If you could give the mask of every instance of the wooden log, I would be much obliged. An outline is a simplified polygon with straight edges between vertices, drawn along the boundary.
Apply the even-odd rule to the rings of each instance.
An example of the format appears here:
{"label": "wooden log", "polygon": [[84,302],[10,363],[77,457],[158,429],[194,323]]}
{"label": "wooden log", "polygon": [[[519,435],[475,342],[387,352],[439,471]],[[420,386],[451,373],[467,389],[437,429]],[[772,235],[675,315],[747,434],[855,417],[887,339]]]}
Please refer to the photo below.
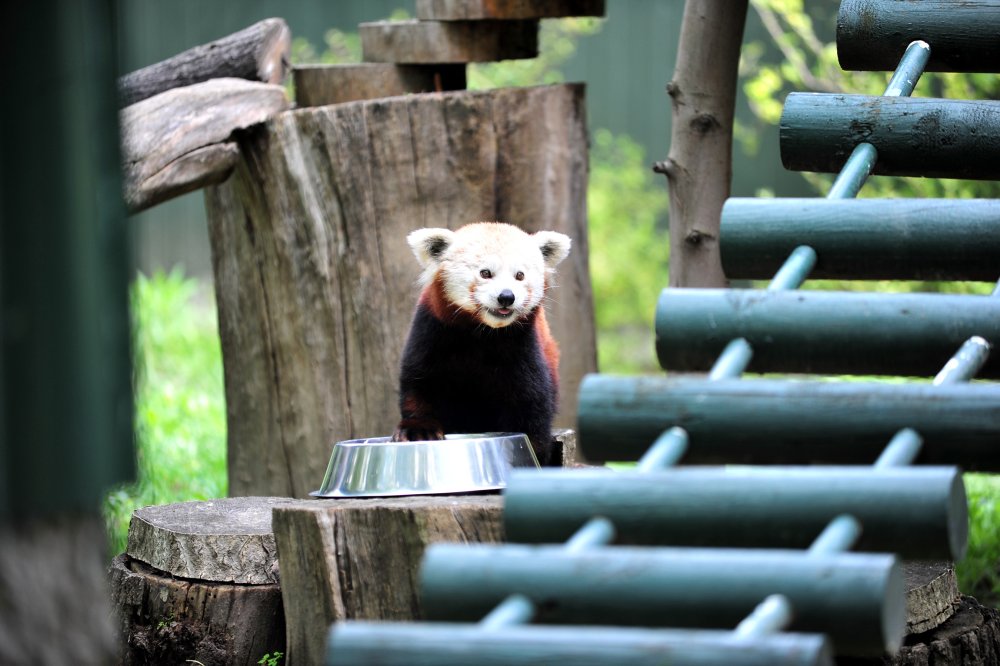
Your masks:
{"label": "wooden log", "polygon": [[230,141],[234,132],[263,122],[288,106],[283,87],[234,79],[216,79],[207,82],[168,91],[125,108],[120,113],[125,198],[129,211],[134,213],[181,194],[225,180],[231,172],[237,156],[237,147]]}
{"label": "wooden log", "polygon": [[468,623],[436,623],[432,624],[351,622],[334,626],[330,634],[328,666],[469,666],[535,666],[539,664],[573,664],[579,666],[662,666],[666,664],[695,664],[702,666],[833,666],[833,658],[828,638],[817,634],[777,633],[761,636],[737,636],[732,631],[649,629],[594,627],[507,626],[486,628]]}
{"label": "wooden log", "polygon": [[899,652],[894,655],[878,658],[838,658],[837,666],[991,666],[1000,663],[1000,613],[997,609],[984,607],[972,597],[963,596],[956,602],[956,610],[948,620],[932,630],[908,636]]}
{"label": "wooden log", "polygon": [[796,551],[702,549],[688,548],[600,547],[570,551],[562,546],[435,544],[427,548],[421,568],[421,601],[429,619],[445,621],[477,621],[511,594],[522,594],[540,609],[534,620],[545,623],[690,628],[733,628],[770,594],[785,594],[795,612],[789,630],[829,634],[839,654],[880,654],[898,649],[905,632],[905,598],[902,575],[894,555],[846,553],[818,556]]}
{"label": "wooden log", "polygon": [[968,510],[960,472],[954,467],[912,468],[878,470],[867,467],[818,467],[742,468],[684,467],[668,471],[648,472],[597,470],[547,470],[513,474],[505,494],[504,526],[509,541],[547,543],[565,541],[593,516],[603,516],[615,525],[616,543],[701,547],[806,549],[838,514],[852,514],[864,527],[856,548],[863,551],[894,552],[909,558],[946,558],[960,560],[965,554],[968,532]]}
{"label": "wooden log", "polygon": [[262,655],[284,650],[284,618],[278,581],[277,550],[271,527],[272,508],[297,503],[289,498],[263,497],[243,497],[143,507],[134,512],[129,528],[127,552],[114,559],[111,570],[112,596],[118,612],[125,664],[200,662],[206,664],[256,664]]}
{"label": "wooden log", "polygon": [[1000,43],[994,38],[1000,31],[1000,1],[996,0],[956,3],[952,0],[921,0],[917,3],[900,0],[844,0],[840,4],[837,20],[837,52],[841,68],[847,70],[894,70],[906,46],[913,40],[924,40],[930,44],[931,55],[926,71],[957,72],[1000,72]]}
{"label": "wooden log", "polygon": [[421,20],[453,21],[464,20],[513,20],[551,18],[581,16],[605,16],[605,0],[416,0],[416,17]]}
{"label": "wooden log", "polygon": [[282,591],[287,627],[287,664],[324,664],[326,637],[330,624],[348,619],[411,620],[422,617],[422,604],[416,585],[418,566],[428,544],[438,542],[499,542],[502,538],[501,517],[502,501],[498,495],[472,495],[464,496],[423,496],[396,498],[323,500],[274,507],[273,518],[274,533],[281,560]]}
{"label": "wooden log", "polygon": [[505,220],[531,231],[550,228],[574,239],[570,257],[560,265],[548,312],[552,333],[562,347],[560,409],[556,426],[574,425],[576,395],[582,376],[596,367],[585,214],[586,144],[582,87],[556,86],[410,96],[308,109],[279,115],[257,132],[241,137],[241,158],[231,179],[206,191],[226,383],[230,494],[302,497],[319,487],[334,441],[390,434],[398,419],[398,364],[415,302],[419,267],[404,239],[409,231],[424,226],[456,227],[477,220]]}
{"label": "wooden log", "polygon": [[867,142],[877,148],[878,156],[872,174],[883,175],[1000,180],[1000,102],[964,100],[809,93],[790,93],[786,99],[779,127],[781,159],[786,169],[803,171],[838,172],[858,143]]}
{"label": "wooden log", "polygon": [[183,87],[218,78],[239,78],[279,85],[283,83],[289,67],[291,32],[282,18],[268,18],[223,38],[188,50],[168,59],[120,77],[118,82],[120,106],[125,107],[173,88]]}
{"label": "wooden log", "polygon": [[690,464],[812,464],[871,465],[899,429],[911,426],[924,440],[918,464],[945,465],[958,464],[967,470],[1000,471],[1000,459],[994,443],[1000,438],[1000,385],[984,383],[934,386],[926,383],[830,382],[757,379],[709,381],[690,377],[621,377],[597,374],[586,377],[579,392],[579,438],[584,456],[594,461],[639,459],[663,431],[677,424],[688,432],[691,443],[683,462]]}
{"label": "wooden log", "polygon": [[160,663],[182,664],[194,660],[206,666],[256,664],[263,654],[284,651],[284,624],[280,590],[278,584],[252,585],[208,582],[176,578],[122,554],[113,559],[110,572],[111,598],[117,609],[122,639],[120,663],[126,665]]}
{"label": "wooden log", "polygon": [[359,29],[364,61],[411,64],[489,62],[512,59],[533,58],[538,54],[538,20],[510,21],[471,21],[449,22],[408,20],[361,23]]}
{"label": "wooden log", "polygon": [[241,497],[143,507],[134,511],[129,527],[126,553],[132,558],[173,576],[210,581],[246,584],[269,584],[278,582],[276,548],[271,528],[271,512],[273,507],[295,501],[290,499],[269,497]]}
{"label": "wooden log", "polygon": [[819,256],[810,278],[857,279],[982,280],[994,282],[1000,275],[1000,200],[910,199],[862,199],[834,200],[814,198],[778,199],[730,198],[723,207],[721,229],[722,267],[730,279],[771,279],[796,247],[804,244],[813,248]]}
{"label": "wooden log", "polygon": [[910,635],[924,633],[939,626],[953,616],[960,597],[954,565],[949,561],[938,562],[932,561],[905,561],[903,565],[904,584],[906,588],[907,622],[906,634]]}
{"label": "wooden log", "polygon": [[[990,341],[1000,340],[1000,299],[969,295],[685,289],[669,289],[662,291],[656,311],[657,355],[664,369],[707,371],[729,341],[743,336],[755,350],[749,367],[752,372],[779,372],[922,375],[934,376],[969,337],[976,335]],[[1000,377],[1000,356],[988,359],[978,376],[987,378]]]}
{"label": "wooden log", "polygon": [[361,63],[341,65],[298,65],[293,70],[297,107],[301,108],[417,93],[452,91],[466,89],[465,65],[397,65],[389,63]]}

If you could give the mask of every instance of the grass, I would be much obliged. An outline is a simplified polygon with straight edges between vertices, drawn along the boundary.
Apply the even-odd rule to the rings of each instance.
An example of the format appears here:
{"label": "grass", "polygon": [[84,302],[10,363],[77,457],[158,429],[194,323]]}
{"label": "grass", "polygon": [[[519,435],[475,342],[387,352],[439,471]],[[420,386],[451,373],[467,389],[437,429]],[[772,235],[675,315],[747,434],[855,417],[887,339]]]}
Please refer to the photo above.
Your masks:
{"label": "grass", "polygon": [[132,285],[131,297],[135,367],[135,410],[138,474],[136,483],[113,489],[105,500],[104,511],[111,541],[111,553],[124,551],[129,518],[134,509],[148,505],[223,497],[227,494],[225,406],[220,345],[214,300],[209,290],[176,270],[169,274],[158,273],[148,278],[140,274]]}
{"label": "grass", "polygon": [[993,607],[1000,607],[1000,475],[978,474],[964,474],[964,480],[968,497],[970,528],[968,552],[963,560],[956,567],[960,588],[963,593],[976,597],[982,604]]}
{"label": "grass", "polygon": [[[140,275],[133,286],[132,297],[136,366],[136,413],[139,477],[136,483],[114,489],[105,500],[105,512],[114,554],[124,550],[129,517],[134,509],[146,505],[223,497],[227,493],[225,408],[221,356],[214,303],[211,291],[177,271],[148,278]],[[960,589],[990,606],[1000,605],[1000,475],[966,474],[964,478],[969,499],[970,531],[968,554],[957,566]]]}

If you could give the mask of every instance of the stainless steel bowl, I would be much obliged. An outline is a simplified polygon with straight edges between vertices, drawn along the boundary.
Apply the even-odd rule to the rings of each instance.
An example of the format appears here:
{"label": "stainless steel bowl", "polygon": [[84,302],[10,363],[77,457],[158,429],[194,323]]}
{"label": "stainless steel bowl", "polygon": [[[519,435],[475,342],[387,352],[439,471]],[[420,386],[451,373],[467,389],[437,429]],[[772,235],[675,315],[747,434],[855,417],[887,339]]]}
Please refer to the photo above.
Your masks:
{"label": "stainless steel bowl", "polygon": [[392,442],[390,437],[382,437],[341,441],[334,446],[321,489],[309,494],[315,497],[334,498],[466,493],[498,490],[505,487],[510,469],[514,467],[539,467],[527,436],[519,433],[486,433],[463,435],[447,435],[444,441]]}

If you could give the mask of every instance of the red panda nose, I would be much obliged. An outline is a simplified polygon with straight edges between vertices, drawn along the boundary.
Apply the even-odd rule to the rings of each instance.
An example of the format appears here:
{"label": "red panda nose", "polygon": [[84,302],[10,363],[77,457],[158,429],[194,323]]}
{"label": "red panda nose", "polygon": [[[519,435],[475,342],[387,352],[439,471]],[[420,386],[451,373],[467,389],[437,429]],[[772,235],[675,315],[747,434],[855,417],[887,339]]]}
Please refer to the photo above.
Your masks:
{"label": "red panda nose", "polygon": [[515,302],[515,297],[512,291],[508,289],[504,289],[497,297],[497,300],[500,306],[505,308],[510,306]]}

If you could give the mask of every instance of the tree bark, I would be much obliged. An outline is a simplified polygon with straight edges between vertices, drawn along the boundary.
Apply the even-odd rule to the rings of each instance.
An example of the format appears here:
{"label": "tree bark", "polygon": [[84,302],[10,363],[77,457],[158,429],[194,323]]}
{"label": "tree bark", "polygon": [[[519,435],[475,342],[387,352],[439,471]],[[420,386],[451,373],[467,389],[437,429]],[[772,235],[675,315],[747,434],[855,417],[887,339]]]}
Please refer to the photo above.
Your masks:
{"label": "tree bark", "polygon": [[284,20],[279,18],[269,18],[213,42],[195,47],[168,59],[120,77],[118,84],[120,107],[125,107],[173,88],[187,86],[217,78],[239,78],[279,85],[283,83],[290,64],[289,54],[291,33]]}
{"label": "tree bark", "polygon": [[466,496],[421,496],[394,498],[343,499],[296,503],[275,507],[273,518],[274,534],[281,562],[281,581],[287,625],[287,663],[297,666],[324,663],[327,633],[331,623],[347,619],[416,620],[422,615],[419,591],[419,565],[428,544],[440,542],[500,542],[502,538],[502,501],[500,495],[470,495]]}
{"label": "tree bark", "polygon": [[574,425],[576,393],[584,375],[596,369],[593,309],[588,269],[585,201],[587,161],[583,87],[559,86],[408,96],[306,109],[280,115],[241,139],[241,158],[230,180],[206,190],[226,388],[230,495],[303,496],[319,488],[334,441],[390,434],[398,419],[398,378],[400,357],[418,293],[415,286],[420,270],[405,239],[408,232],[421,227],[456,227],[479,220],[503,220],[532,231],[551,229],[571,235],[574,250],[560,266],[546,305],[553,334],[562,347],[559,426]]}
{"label": "tree bark", "polygon": [[688,0],[685,4],[674,78],[666,87],[672,103],[672,131],[670,152],[666,160],[655,165],[653,169],[666,175],[669,182],[670,286],[697,287],[727,286],[719,251],[719,232],[721,209],[730,192],[732,135],[738,64],[748,0]]}
{"label": "tree bark", "polygon": [[127,107],[120,112],[124,197],[129,211],[133,213],[193,190],[225,180],[230,174],[238,156],[238,148],[231,140],[233,132],[262,122],[288,107],[283,87],[235,79],[216,79],[185,87],[170,90]]}
{"label": "tree bark", "polygon": [[124,665],[159,664],[182,664],[194,659],[205,666],[250,666],[257,663],[263,654],[284,651],[284,619],[280,589],[277,584],[243,585],[176,578],[122,554],[112,561],[110,572],[111,597],[117,609],[122,641],[120,663]]}

